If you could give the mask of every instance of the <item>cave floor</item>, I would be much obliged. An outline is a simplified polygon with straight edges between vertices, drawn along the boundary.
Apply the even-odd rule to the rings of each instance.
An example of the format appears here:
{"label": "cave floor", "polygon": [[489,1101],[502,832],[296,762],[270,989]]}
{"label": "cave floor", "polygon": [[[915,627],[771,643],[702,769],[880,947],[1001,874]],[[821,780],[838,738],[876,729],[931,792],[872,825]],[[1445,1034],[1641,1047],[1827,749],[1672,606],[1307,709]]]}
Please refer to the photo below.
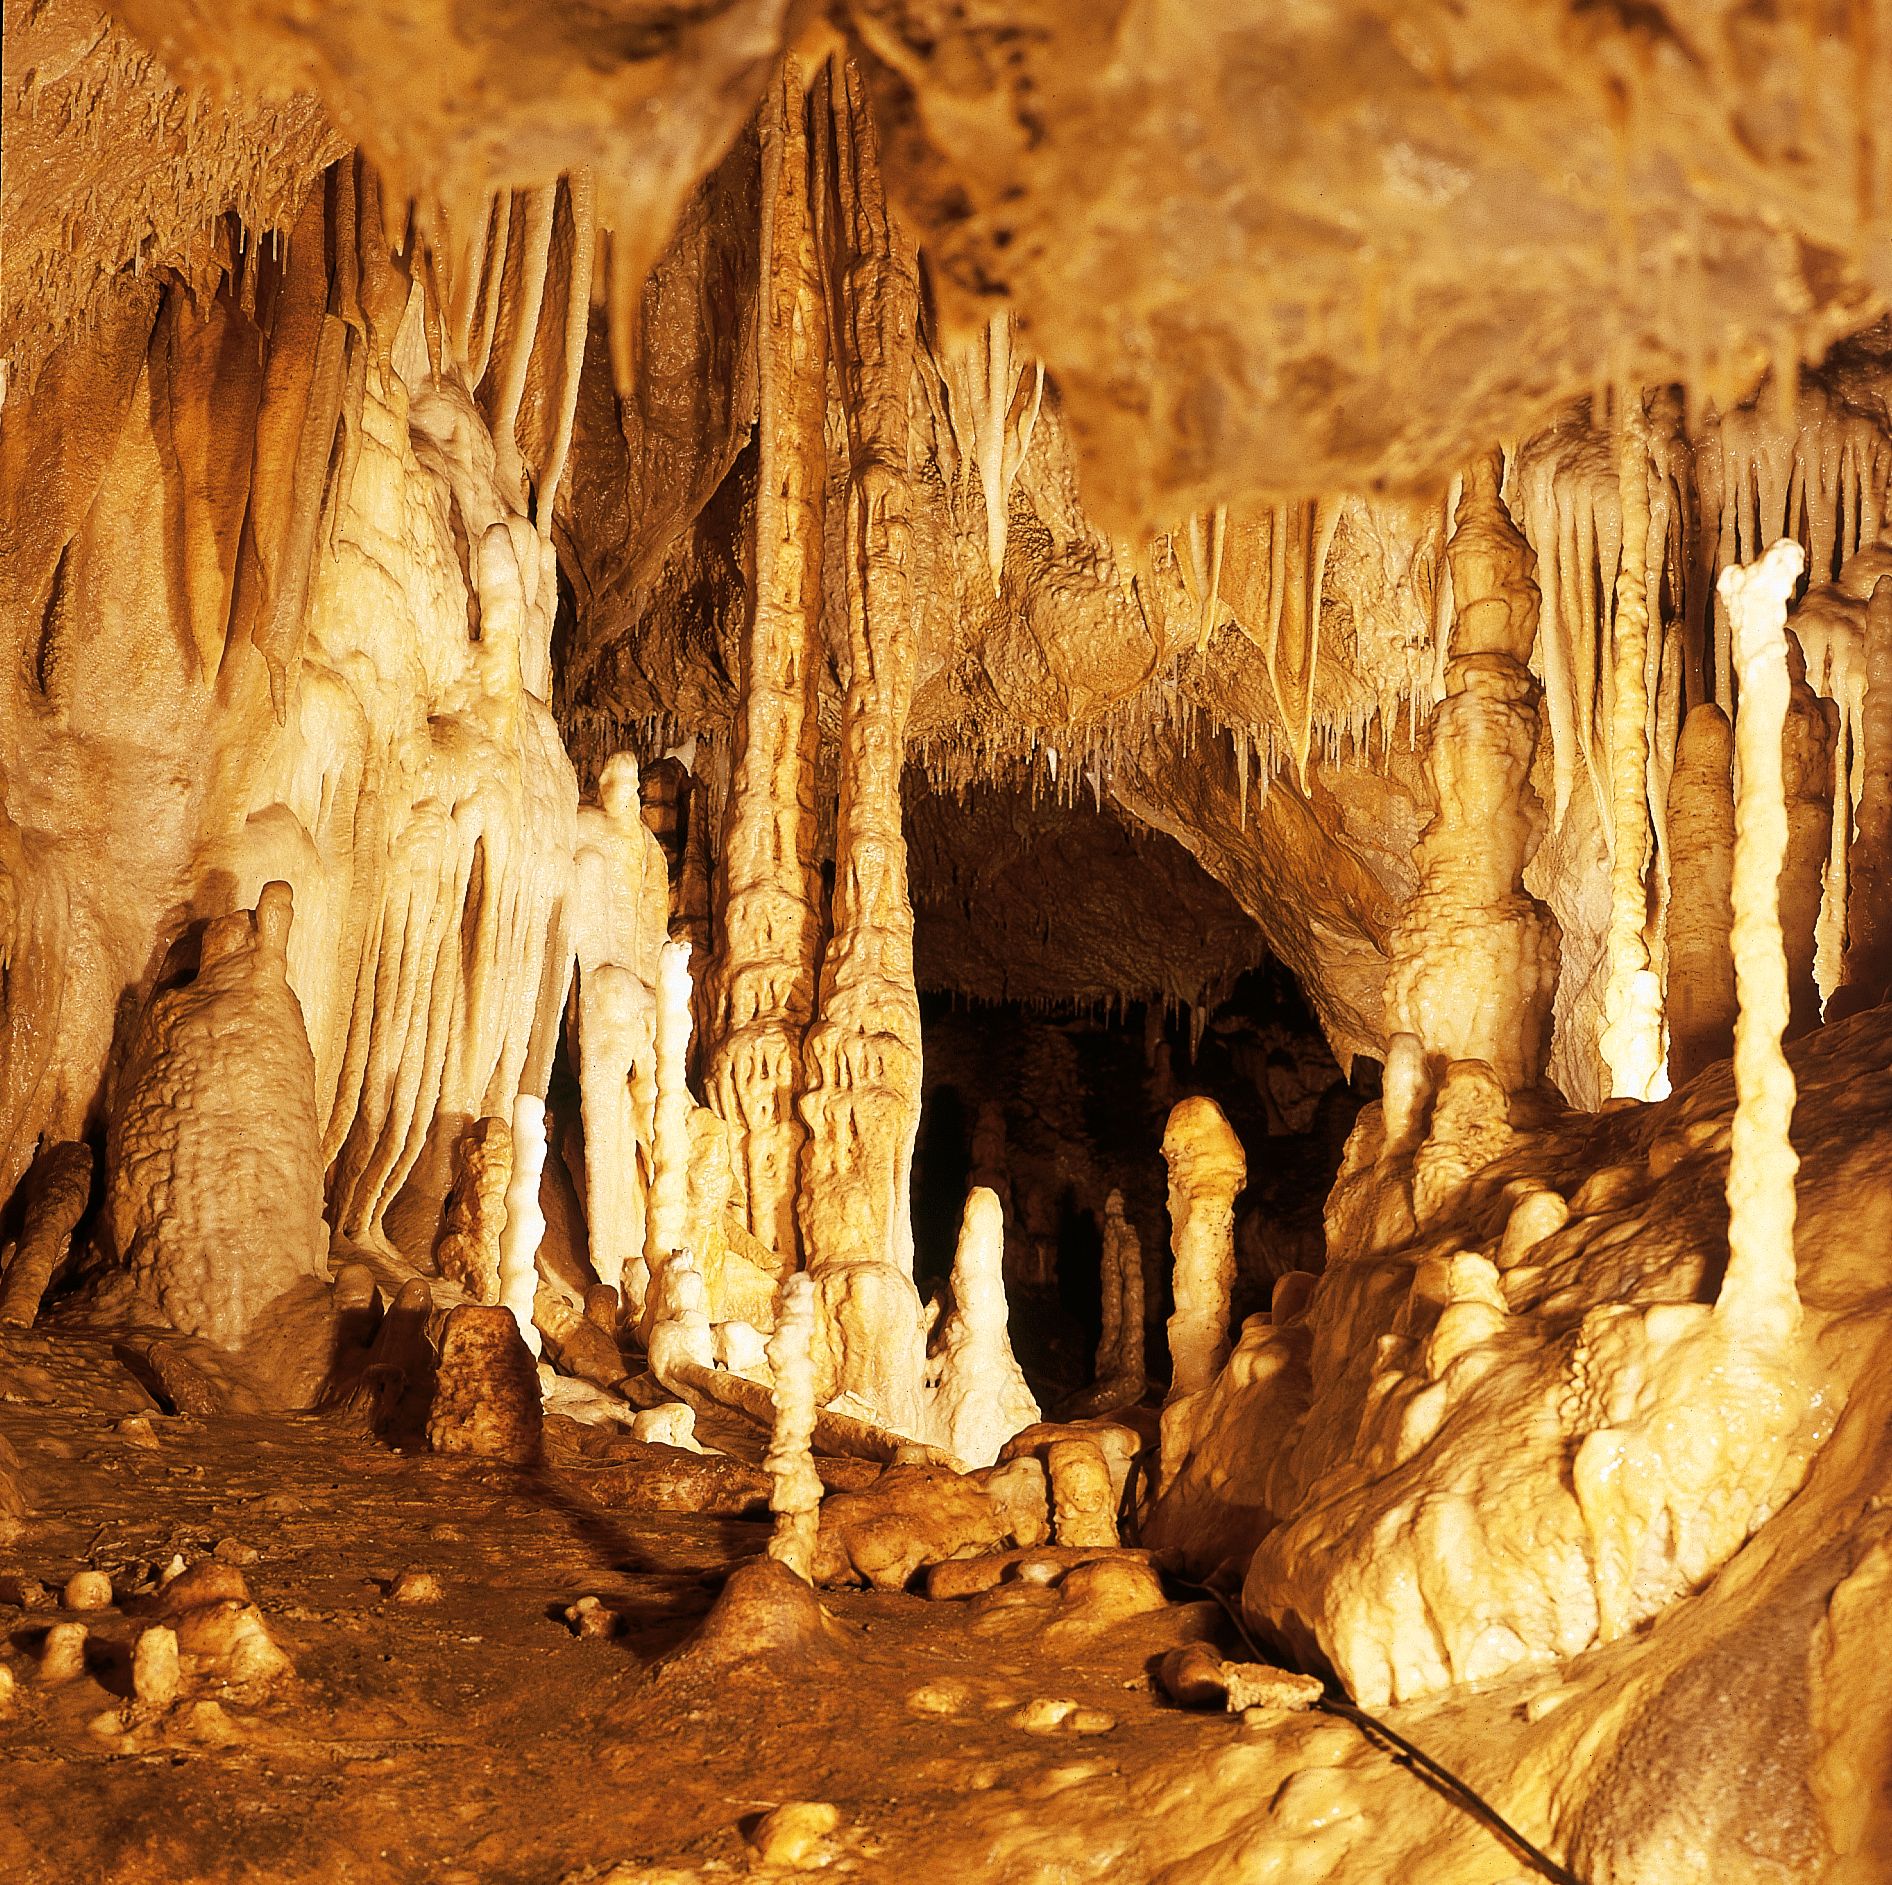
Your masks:
{"label": "cave floor", "polygon": [[[576,1426],[548,1421],[548,1464],[530,1471],[390,1449],[351,1415],[185,1417],[161,1413],[105,1339],[31,1333],[0,1345],[0,1433],[17,1451],[32,1516],[0,1554],[0,1657],[16,1680],[12,1709],[0,1711],[0,1876],[13,1881],[438,1881],[440,1885],[548,1885],[567,1878],[662,1881],[758,1871],[744,1831],[763,1810],[793,1799],[832,1801],[842,1816],[831,1872],[891,1881],[993,1876],[1011,1867],[980,1861],[976,1806],[1036,1808],[1084,1782],[1182,1768],[1257,1735],[1255,1727],[1159,1705],[1145,1671],[1162,1649],[1208,1627],[1207,1606],[1186,1605],[1114,1625],[1077,1655],[1043,1645],[1033,1618],[894,1593],[825,1593],[844,1640],[822,1670],[749,1662],[721,1675],[652,1672],[704,1612],[731,1566],[762,1549],[767,1526],[756,1518],[655,1509],[675,1492],[662,1450],[614,1445],[603,1461],[579,1455]],[[131,1701],[130,1645],[144,1625],[133,1590],[172,1557],[233,1557],[297,1674],[266,1700],[141,1719]],[[48,1687],[35,1658],[68,1577],[88,1565],[112,1575],[119,1604],[81,1618],[91,1629],[86,1675]],[[1104,1711],[1116,1725],[1090,1737],[1026,1732],[1011,1716],[1041,1696]],[[619,1615],[618,1634],[583,1638],[564,1621],[565,1607],[590,1594]],[[439,1602],[394,1602],[388,1586],[409,1569],[438,1579]],[[958,1700],[944,1715],[910,1699],[928,1685]],[[149,1434],[119,1427],[143,1412]]]}

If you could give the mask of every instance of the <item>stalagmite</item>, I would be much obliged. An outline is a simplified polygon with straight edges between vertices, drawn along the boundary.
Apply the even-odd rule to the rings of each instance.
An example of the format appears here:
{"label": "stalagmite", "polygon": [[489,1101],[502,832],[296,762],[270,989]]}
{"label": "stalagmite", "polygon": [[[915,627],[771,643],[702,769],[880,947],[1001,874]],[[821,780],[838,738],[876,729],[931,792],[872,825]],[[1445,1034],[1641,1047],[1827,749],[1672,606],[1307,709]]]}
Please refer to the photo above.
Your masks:
{"label": "stalagmite", "polygon": [[1665,1000],[1669,1032],[1669,1074],[1678,1089],[1708,1065],[1732,1052],[1737,1007],[1733,958],[1729,938],[1733,919],[1731,889],[1735,841],[1733,782],[1734,731],[1719,706],[1707,701],[1691,710],[1683,729],[1669,794],[1668,819],[1673,861],[1671,894],[1667,916],[1668,975]]}
{"label": "stalagmite", "polygon": [[506,1200],[513,1168],[513,1146],[510,1121],[496,1115],[472,1123],[462,1135],[456,1150],[456,1177],[447,1208],[446,1229],[435,1255],[440,1274],[460,1285],[472,1301],[490,1305],[500,1301],[501,1245],[507,1219]]}
{"label": "stalagmite", "polygon": [[860,78],[851,64],[829,84],[837,198],[832,266],[837,293],[836,350],[851,452],[847,547],[850,672],[843,706],[831,937],[822,965],[818,1014],[803,1049],[805,1142],[799,1205],[806,1261],[820,1288],[835,1386],[869,1398],[892,1426],[906,1426],[920,1411],[918,1300],[912,1276],[911,1169],[920,1111],[920,1036],[900,781],[917,654],[910,572],[908,389],[918,288],[914,252],[890,217],[879,177],[875,132]]}
{"label": "stalagmite", "polygon": [[1246,1160],[1240,1143],[1215,1101],[1196,1096],[1179,1102],[1169,1116],[1162,1147],[1169,1174],[1169,1207],[1172,1229],[1175,1310],[1168,1323],[1171,1364],[1170,1403],[1198,1393],[1209,1386],[1229,1354],[1228,1314],[1234,1271],[1233,1204],[1246,1179]]}
{"label": "stalagmite", "polygon": [[90,1146],[68,1141],[46,1149],[35,1162],[23,1184],[28,1200],[17,1243],[0,1286],[0,1325],[27,1327],[33,1323],[50,1280],[65,1258],[72,1234],[89,1201],[94,1164]]}
{"label": "stalagmite", "polygon": [[1524,665],[1533,644],[1538,602],[1528,546],[1509,518],[1499,492],[1500,461],[1496,455],[1478,461],[1468,476],[1449,550],[1456,610],[1444,700],[1435,713],[1426,757],[1439,805],[1414,852],[1421,883],[1393,926],[1384,999],[1387,1031],[1416,1034],[1430,1054],[1489,1062],[1509,1092],[1529,1088],[1541,1078],[1548,1055],[1552,998],[1558,967],[1559,929],[1546,907],[1523,890],[1522,875],[1540,839],[1544,816],[1529,779],[1537,744],[1539,689]]}
{"label": "stalagmite", "polygon": [[643,820],[638,767],[630,754],[616,753],[601,768],[598,807],[579,807],[574,884],[579,1070],[586,1144],[586,1208],[591,1260],[599,1280],[623,1292],[634,1311],[641,1307],[642,1261],[647,1243],[646,1189],[652,1158],[656,1002],[655,985],[668,925],[668,873],[661,847]]}
{"label": "stalagmite", "polygon": [[690,1215],[690,1118],[693,1105],[687,1083],[687,1060],[691,1030],[690,944],[668,940],[660,951],[655,1032],[656,1090],[653,1131],[653,1166],[648,1195],[646,1255],[653,1276],[659,1264],[688,1243]]}
{"label": "stalagmite", "polygon": [[773,1435],[763,1464],[771,1479],[770,1507],[775,1519],[767,1554],[806,1581],[811,1581],[823,1486],[812,1456],[812,1442],[816,1420],[815,1337],[815,1292],[807,1275],[797,1274],[784,1283],[775,1329],[767,1347],[776,1410]]}
{"label": "stalagmite", "polygon": [[[1789,695],[1783,730],[1782,778],[1788,838],[1779,874],[1779,920],[1786,955],[1790,1009],[1787,1038],[1795,1039],[1819,1025],[1821,1005],[1817,973],[1819,928],[1835,812],[1834,759],[1841,723],[1837,705],[1816,695],[1807,684],[1799,645],[1789,634],[1784,642],[1789,678]],[[1851,815],[1844,799],[1837,808],[1841,817]]]}
{"label": "stalagmite", "polygon": [[120,1078],[107,1144],[105,1216],[111,1243],[152,1303],[178,1329],[238,1348],[286,1292],[326,1276],[328,1238],[323,1216],[313,1062],[300,1004],[287,979],[293,897],[286,882],[266,884],[253,913],[240,910],[212,921],[203,932],[195,978],[157,995],[142,1017]]}
{"label": "stalagmite", "polygon": [[1852,856],[1855,889],[1851,906],[1852,929],[1846,959],[1847,1005],[1873,1006],[1892,985],[1892,576],[1880,576],[1867,608],[1861,748],[1861,782],[1857,810],[1857,837]]}
{"label": "stalagmite", "polygon": [[1106,1200],[1102,1245],[1102,1330],[1096,1354],[1095,1371],[1098,1384],[1110,1384],[1133,1399],[1141,1390],[1145,1370],[1142,1250],[1137,1233],[1126,1217],[1122,1192],[1113,1188]]}
{"label": "stalagmite", "polygon": [[814,795],[825,498],[828,343],[827,290],[810,199],[810,157],[801,72],[791,57],[775,81],[763,116],[763,204],[755,591],[745,637],[732,773],[717,890],[717,955],[709,975],[710,1049],[705,1092],[736,1136],[739,1191],[748,1228],[771,1250],[790,1260],[797,1256],[796,1182],[803,1135],[796,1111],[803,1037],[814,1010],[820,933]]}
{"label": "stalagmite", "polygon": [[1735,1114],[1732,1122],[1727,1190],[1730,1216],[1728,1265],[1716,1306],[1717,1317],[1730,1331],[1759,1342],[1784,1342],[1797,1330],[1800,1314],[1794,1251],[1796,1154],[1789,1136],[1796,1095],[1795,1079],[1779,1046],[1789,1021],[1788,962],[1783,940],[1778,886],[1790,836],[1783,784],[1782,736],[1791,694],[1785,637],[1786,606],[1806,560],[1800,545],[1783,539],[1752,566],[1725,571],[1716,587],[1729,615],[1741,700],[1735,728],[1737,771],[1732,906],[1732,944],[1739,1009],[1734,1046]]}
{"label": "stalagmite", "polygon": [[1005,1442],[1039,1419],[1040,1410],[1012,1353],[1004,1278],[1004,1223],[999,1199],[992,1191],[975,1187],[967,1197],[951,1277],[953,1307],[940,1334],[937,1354],[929,1366],[930,1434],[961,1471],[992,1466]]}
{"label": "stalagmite", "polygon": [[1601,1044],[1611,1098],[1655,1099],[1663,1060],[1661,987],[1651,963],[1645,928],[1648,912],[1645,872],[1649,855],[1648,782],[1648,700],[1645,674],[1650,626],[1648,593],[1649,513],[1647,424],[1639,390],[1619,394],[1619,481],[1622,545],[1613,629],[1613,696],[1610,751],[1611,883],[1605,1023]]}
{"label": "stalagmite", "polygon": [[538,1284],[536,1258],[546,1225],[538,1198],[547,1147],[544,1101],[535,1095],[522,1092],[515,1100],[512,1113],[512,1167],[505,1196],[507,1217],[500,1244],[498,1285],[500,1304],[512,1314],[524,1344],[536,1358],[542,1343],[534,1321],[534,1301]]}

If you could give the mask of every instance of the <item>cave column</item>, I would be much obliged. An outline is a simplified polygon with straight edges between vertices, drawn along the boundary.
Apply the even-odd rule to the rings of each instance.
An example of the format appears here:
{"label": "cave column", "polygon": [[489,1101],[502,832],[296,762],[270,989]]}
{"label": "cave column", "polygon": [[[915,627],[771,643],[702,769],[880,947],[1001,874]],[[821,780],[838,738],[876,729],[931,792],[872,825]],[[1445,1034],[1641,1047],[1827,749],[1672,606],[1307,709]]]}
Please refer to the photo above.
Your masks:
{"label": "cave column", "polygon": [[707,1097],[731,1130],[740,1203],[752,1234],[780,1256],[797,1254],[796,1181],[802,1131],[795,1109],[802,1039],[814,1011],[819,933],[814,786],[826,453],[824,435],[828,338],[825,286],[810,200],[810,157],[801,74],[793,57],[785,61],[762,113],[763,186],[759,342],[759,451],[754,600],[743,651],[740,701],[719,889],[718,953],[710,971]]}
{"label": "cave column", "polygon": [[1433,715],[1426,764],[1439,806],[1415,849],[1420,884],[1393,927],[1385,1001],[1387,1034],[1415,1034],[1430,1055],[1486,1061],[1511,1093],[1536,1085],[1547,1061],[1560,936],[1554,918],[1523,886],[1522,874],[1541,838],[1544,814],[1529,780],[1540,731],[1540,690],[1526,666],[1535,635],[1539,602],[1532,551],[1506,511],[1500,492],[1502,457],[1495,451],[1468,471],[1448,554],[1456,606],[1444,700]]}
{"label": "cave column", "polygon": [[1610,1095],[1647,1101],[1661,1096],[1660,1077],[1664,1058],[1661,984],[1653,969],[1646,931],[1648,918],[1646,875],[1651,840],[1647,781],[1649,746],[1646,664],[1650,626],[1647,569],[1649,526],[1648,432],[1640,390],[1626,387],[1619,392],[1619,483],[1622,541],[1613,630],[1613,698],[1610,753],[1612,846],[1605,1023],[1601,1041]]}
{"label": "cave column", "polygon": [[1790,846],[1782,747],[1791,693],[1785,626],[1787,604],[1806,559],[1798,543],[1782,539],[1753,565],[1724,571],[1717,586],[1729,618],[1737,678],[1735,840],[1732,880],[1732,942],[1739,1009],[1734,1038],[1733,1072],[1736,1098],[1728,1170],[1729,1258],[1715,1313],[1733,1332],[1783,1342],[1799,1324],[1794,1238],[1798,1157],[1788,1136],[1797,1095],[1795,1077],[1780,1046],[1790,1015],[1788,961],[1778,889]]}
{"label": "cave column", "polygon": [[831,935],[821,973],[819,1014],[803,1045],[805,1151],[799,1213],[808,1267],[820,1277],[836,1384],[874,1400],[891,1426],[917,1418],[922,1345],[915,1288],[909,1185],[921,1100],[921,1046],[901,795],[906,727],[917,656],[910,579],[908,390],[918,303],[917,257],[891,221],[878,168],[874,129],[859,76],[850,68],[831,68],[834,188],[830,205],[837,364],[846,412],[851,468],[847,522],[849,671],[844,699]]}

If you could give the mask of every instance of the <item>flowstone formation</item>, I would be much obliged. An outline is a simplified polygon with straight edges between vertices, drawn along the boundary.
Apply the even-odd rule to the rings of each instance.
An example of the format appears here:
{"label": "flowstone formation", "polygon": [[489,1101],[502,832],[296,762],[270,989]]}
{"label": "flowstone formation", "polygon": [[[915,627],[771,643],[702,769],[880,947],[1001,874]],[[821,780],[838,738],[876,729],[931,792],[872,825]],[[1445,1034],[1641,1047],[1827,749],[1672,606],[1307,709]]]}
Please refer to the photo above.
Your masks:
{"label": "flowstone formation", "polygon": [[1892,439],[1892,26],[1875,8],[1575,7],[1553,0],[1086,8],[732,0],[704,10],[367,0],[330,8],[6,0],[0,195],[0,1754],[0,1876],[337,1877],[686,1885],[739,1872],[1222,1885],[1267,1878],[1853,1885],[1885,1870],[1892,1725],[1880,1675],[1892,1454]]}

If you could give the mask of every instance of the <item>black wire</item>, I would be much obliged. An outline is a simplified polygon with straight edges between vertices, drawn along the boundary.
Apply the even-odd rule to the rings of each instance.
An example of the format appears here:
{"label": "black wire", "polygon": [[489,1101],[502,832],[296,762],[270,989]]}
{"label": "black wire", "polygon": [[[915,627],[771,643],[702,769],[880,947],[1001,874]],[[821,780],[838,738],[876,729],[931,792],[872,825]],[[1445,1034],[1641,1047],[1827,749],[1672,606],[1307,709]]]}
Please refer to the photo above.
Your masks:
{"label": "black wire", "polygon": [[[1581,1879],[1535,1845],[1466,1782],[1397,1731],[1344,1696],[1323,1694],[1312,1706],[1355,1725],[1366,1737],[1388,1744],[1409,1768],[1462,1810],[1475,1818],[1542,1876],[1560,1885],[1585,1885]],[[1129,1539],[1135,1537],[1138,1483],[1148,1477],[1149,1463],[1157,1450],[1154,1444],[1139,1449],[1130,1462],[1118,1512],[1120,1536]],[[1270,1661],[1255,1642],[1241,1614],[1222,1590],[1169,1572],[1170,1581],[1205,1594],[1220,1607],[1249,1653],[1260,1663]]]}
{"label": "black wire", "polygon": [[[1353,1724],[1370,1738],[1389,1744],[1408,1766],[1454,1804],[1481,1823],[1541,1875],[1559,1885],[1585,1885],[1581,1879],[1534,1844],[1471,1786],[1396,1730],[1345,1697],[1323,1694],[1312,1706]],[[1171,1575],[1171,1581],[1203,1593],[1219,1606],[1252,1656],[1259,1662],[1269,1661],[1255,1642],[1239,1612],[1224,1593],[1211,1586]]]}

